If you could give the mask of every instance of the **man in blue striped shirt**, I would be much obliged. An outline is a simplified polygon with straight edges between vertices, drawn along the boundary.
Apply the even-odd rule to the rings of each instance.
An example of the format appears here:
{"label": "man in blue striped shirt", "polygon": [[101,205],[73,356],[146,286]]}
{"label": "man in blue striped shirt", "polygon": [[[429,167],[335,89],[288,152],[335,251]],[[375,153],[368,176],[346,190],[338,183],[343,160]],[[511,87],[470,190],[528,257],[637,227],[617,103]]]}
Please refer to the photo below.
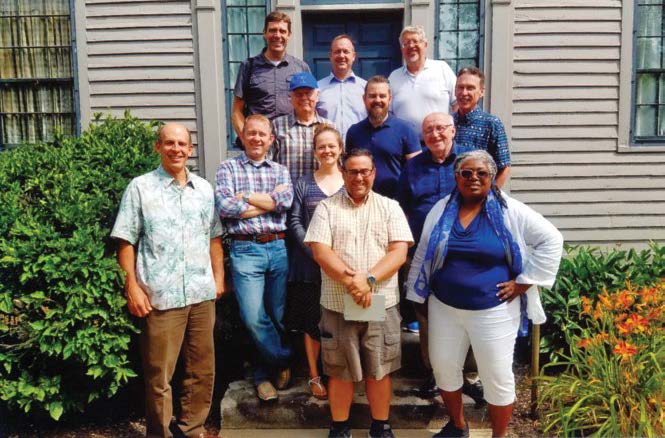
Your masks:
{"label": "man in blue striped shirt", "polygon": [[[270,121],[263,115],[251,115],[245,121],[241,137],[245,149],[244,153],[221,163],[217,173],[215,193],[215,203],[231,240],[230,252],[232,277],[241,316],[253,339],[260,356],[254,371],[254,381],[259,399],[266,401],[275,400],[278,396],[275,388],[285,389],[291,381],[289,365],[292,349],[281,340],[284,330],[282,323],[285,305],[288,262],[285,242],[286,214],[293,200],[293,189],[287,168],[266,158],[268,151],[274,140]],[[277,370],[272,386],[269,370]]]}
{"label": "man in blue striped shirt", "polygon": [[455,141],[462,146],[474,149],[482,149],[491,154],[497,164],[498,170],[496,177],[496,185],[501,188],[509,176],[511,164],[508,142],[504,126],[499,118],[482,110],[478,105],[479,100],[484,96],[484,73],[476,67],[468,67],[460,70],[457,77],[455,92],[458,106],[458,110],[453,116],[456,129]]}

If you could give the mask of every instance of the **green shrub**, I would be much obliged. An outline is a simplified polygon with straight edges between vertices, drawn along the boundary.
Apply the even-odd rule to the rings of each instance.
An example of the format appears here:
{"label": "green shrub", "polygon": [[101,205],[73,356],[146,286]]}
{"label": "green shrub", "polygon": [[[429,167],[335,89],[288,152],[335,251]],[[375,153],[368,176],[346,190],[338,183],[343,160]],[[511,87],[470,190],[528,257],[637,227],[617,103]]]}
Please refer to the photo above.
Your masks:
{"label": "green shrub", "polygon": [[600,293],[595,299],[582,298],[582,308],[570,326],[576,328],[566,330],[564,336],[570,347],[570,354],[563,354],[561,363],[548,365],[565,366],[565,370],[553,376],[546,376],[547,366],[540,377],[541,391],[539,397],[539,406],[543,414],[544,431],[546,435],[565,436],[622,436],[661,437],[665,435],[665,299],[665,282],[661,281],[651,287],[638,288],[630,285],[624,290]]}
{"label": "green shrub", "polygon": [[610,291],[625,287],[627,281],[636,286],[651,284],[665,276],[665,247],[652,241],[648,248],[640,251],[612,249],[603,251],[597,248],[581,246],[566,246],[566,256],[562,259],[556,282],[551,290],[542,289],[542,300],[548,320],[542,329],[541,352],[549,355],[549,360],[555,362],[559,360],[562,354],[568,354],[568,344],[565,337],[567,332],[574,329],[579,312],[582,308],[582,297],[593,299],[606,288]]}
{"label": "green shrub", "polygon": [[130,179],[156,167],[159,161],[153,150],[156,123],[145,124],[127,114],[124,119],[98,120],[78,138],[57,138],[53,144],[26,145],[0,154],[0,365],[0,397],[10,409],[47,412],[56,420],[65,412],[80,411],[91,401],[111,396],[136,373],[129,364],[127,351],[134,328],[122,297],[122,276],[115,260],[115,244],[108,238],[121,196]]}

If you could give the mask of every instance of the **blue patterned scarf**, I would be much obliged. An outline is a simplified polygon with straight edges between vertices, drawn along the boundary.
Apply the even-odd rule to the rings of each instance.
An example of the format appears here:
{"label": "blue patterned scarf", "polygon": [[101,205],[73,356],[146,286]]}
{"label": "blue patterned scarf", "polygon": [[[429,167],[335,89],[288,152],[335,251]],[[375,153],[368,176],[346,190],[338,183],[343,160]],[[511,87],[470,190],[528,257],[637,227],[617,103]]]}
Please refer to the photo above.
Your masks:
{"label": "blue patterned scarf", "polygon": [[[451,194],[448,202],[441,216],[431,232],[424,261],[414,286],[415,292],[421,297],[426,299],[431,292],[430,287],[431,280],[442,267],[447,253],[449,236],[453,226],[458,217],[461,203],[461,197],[455,188]],[[486,214],[493,228],[506,250],[506,254],[513,279],[522,272],[522,256],[518,245],[504,223],[503,209],[505,208],[492,190],[490,190],[480,214]],[[424,267],[429,264],[429,277]],[[523,306],[527,300],[522,300]]]}

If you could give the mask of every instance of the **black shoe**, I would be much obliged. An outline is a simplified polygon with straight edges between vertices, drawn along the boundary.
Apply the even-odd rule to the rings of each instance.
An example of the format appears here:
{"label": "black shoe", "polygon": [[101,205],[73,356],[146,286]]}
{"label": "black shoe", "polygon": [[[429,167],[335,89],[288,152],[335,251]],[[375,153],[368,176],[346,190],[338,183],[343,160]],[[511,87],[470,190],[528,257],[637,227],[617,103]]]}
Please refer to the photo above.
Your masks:
{"label": "black shoe", "polygon": [[382,426],[382,430],[375,430],[378,428],[373,423],[368,433],[368,438],[396,438],[389,423],[384,423],[380,426]]}
{"label": "black shoe", "polygon": [[473,399],[477,406],[483,406],[486,402],[484,399],[484,392],[482,383],[480,380],[476,380],[474,383],[470,383],[464,382],[462,388],[462,393],[465,394]]}
{"label": "black shoe", "polygon": [[341,428],[336,428],[331,425],[329,429],[329,431],[328,438],[352,438],[352,430],[350,426],[346,425]]}
{"label": "black shoe", "polygon": [[433,374],[430,374],[427,378],[423,384],[419,389],[420,397],[427,399],[435,397],[438,393],[438,388]]}
{"label": "black shoe", "polygon": [[454,422],[451,418],[450,421],[436,434],[432,437],[445,438],[469,438],[470,435],[469,430],[468,422],[466,423],[464,428],[460,429],[455,426]]}

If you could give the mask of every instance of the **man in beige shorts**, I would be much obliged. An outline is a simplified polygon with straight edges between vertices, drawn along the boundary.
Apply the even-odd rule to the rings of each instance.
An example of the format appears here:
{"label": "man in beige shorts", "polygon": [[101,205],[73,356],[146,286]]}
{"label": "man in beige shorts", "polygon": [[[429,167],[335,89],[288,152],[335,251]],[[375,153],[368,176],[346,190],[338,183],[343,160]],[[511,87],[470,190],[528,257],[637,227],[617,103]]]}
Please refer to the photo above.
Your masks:
{"label": "man in beige shorts", "polygon": [[[364,149],[353,149],[344,156],[342,164],[345,190],[324,200],[317,206],[304,241],[312,248],[314,258],[322,270],[321,304],[322,316],[320,323],[323,367],[325,372],[330,378],[328,390],[332,421],[328,438],[351,437],[349,415],[354,393],[354,383],[365,379],[367,396],[373,421],[369,433],[370,437],[394,437],[389,422],[389,410],[392,391],[390,373],[400,368],[401,360],[399,298],[397,271],[405,261],[408,247],[413,244],[413,239],[405,216],[397,202],[372,191],[376,170],[371,153]],[[386,312],[382,321],[347,321],[344,316],[345,294],[350,295],[358,306],[370,308],[374,296],[382,294],[385,298],[385,309],[378,309],[378,313]]]}

